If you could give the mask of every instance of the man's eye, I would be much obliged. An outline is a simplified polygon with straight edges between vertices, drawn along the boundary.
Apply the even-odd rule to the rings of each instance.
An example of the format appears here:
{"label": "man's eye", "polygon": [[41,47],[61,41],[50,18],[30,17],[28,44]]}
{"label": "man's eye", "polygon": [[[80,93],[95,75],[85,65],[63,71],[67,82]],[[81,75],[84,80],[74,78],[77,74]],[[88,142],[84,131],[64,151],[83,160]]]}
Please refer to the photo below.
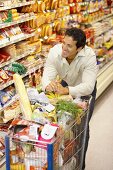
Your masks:
{"label": "man's eye", "polygon": [[63,45],[65,45],[65,42],[63,42]]}
{"label": "man's eye", "polygon": [[67,46],[70,48],[72,48],[72,46],[70,45]]}

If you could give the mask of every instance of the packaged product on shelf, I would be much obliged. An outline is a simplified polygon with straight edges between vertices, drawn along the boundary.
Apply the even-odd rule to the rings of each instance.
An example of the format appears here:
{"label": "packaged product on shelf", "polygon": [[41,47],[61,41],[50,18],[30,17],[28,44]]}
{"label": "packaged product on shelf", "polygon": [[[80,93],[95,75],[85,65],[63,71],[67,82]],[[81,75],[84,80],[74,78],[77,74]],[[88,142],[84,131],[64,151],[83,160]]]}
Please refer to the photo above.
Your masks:
{"label": "packaged product on shelf", "polygon": [[27,69],[25,66],[20,63],[17,62],[13,62],[15,63],[12,63],[10,67],[9,66],[8,70],[11,71],[15,73],[19,73],[21,75],[26,73]]}
{"label": "packaged product on shelf", "polygon": [[13,45],[10,45],[6,47],[3,48],[3,52],[4,51],[9,54],[11,58],[15,58],[17,56],[16,52],[16,48],[15,44],[11,44]]}
{"label": "packaged product on shelf", "polygon": [[41,12],[45,11],[45,2],[43,1],[37,1],[38,7],[38,11],[36,12]]}
{"label": "packaged product on shelf", "polygon": [[44,24],[42,28],[42,37],[47,37],[45,36],[50,37],[52,34],[52,28],[51,24]]}
{"label": "packaged product on shelf", "polygon": [[4,29],[1,29],[0,32],[0,38],[1,44],[5,44],[4,43],[9,41],[9,40],[5,33]]}
{"label": "packaged product on shelf", "polygon": [[7,13],[9,12],[6,11],[4,12],[0,12],[0,17],[1,23],[4,23],[8,18]]}
{"label": "packaged product on shelf", "polygon": [[21,30],[25,33],[26,33],[30,34],[34,32],[34,29],[30,27],[29,28],[26,24],[22,24],[21,26]]}
{"label": "packaged product on shelf", "polygon": [[62,3],[64,6],[68,5],[68,0],[62,0]]}
{"label": "packaged product on shelf", "polygon": [[6,92],[8,93],[6,94],[8,94],[12,97],[16,95],[16,91],[14,87],[15,86],[9,86],[3,90]]}
{"label": "packaged product on shelf", "polygon": [[4,82],[4,83],[11,79],[11,77],[9,77],[6,71],[2,69],[1,71],[0,69],[0,77]]}
{"label": "packaged product on shelf", "polygon": [[16,45],[17,56],[18,56],[25,53],[25,52],[29,50],[28,47],[28,41],[24,40],[26,41],[23,41],[16,43],[15,47]]}
{"label": "packaged product on shelf", "polygon": [[55,16],[55,11],[51,11],[53,12],[46,12],[45,15],[45,20],[46,18],[45,23],[50,23],[54,22]]}
{"label": "packaged product on shelf", "polygon": [[61,24],[62,24],[60,20],[55,20],[54,23],[54,30],[57,34],[61,28]]}
{"label": "packaged product on shelf", "polygon": [[10,54],[9,54],[5,51],[2,49],[0,52],[0,60],[3,62],[5,62],[9,60],[10,58]]}
{"label": "packaged product on shelf", "polygon": [[51,0],[44,0],[45,5],[45,9],[48,10],[50,10],[51,6]]}
{"label": "packaged product on shelf", "polygon": [[7,107],[4,111],[4,120],[7,121],[12,120],[17,117],[18,117],[21,112],[20,105],[19,107],[19,102],[17,102],[13,103],[13,106],[11,106]]}
{"label": "packaged product on shelf", "polygon": [[6,92],[2,90],[0,92],[0,102],[3,107],[11,98],[10,95]]}
{"label": "packaged product on shelf", "polygon": [[51,3],[51,10],[53,10],[57,9],[58,5],[58,1],[56,0],[52,0]]}
{"label": "packaged product on shelf", "polygon": [[28,48],[32,50],[34,48],[36,50],[33,50],[37,53],[40,53],[42,48],[42,44],[39,38],[38,40],[33,42],[34,43],[29,43],[28,46]]}

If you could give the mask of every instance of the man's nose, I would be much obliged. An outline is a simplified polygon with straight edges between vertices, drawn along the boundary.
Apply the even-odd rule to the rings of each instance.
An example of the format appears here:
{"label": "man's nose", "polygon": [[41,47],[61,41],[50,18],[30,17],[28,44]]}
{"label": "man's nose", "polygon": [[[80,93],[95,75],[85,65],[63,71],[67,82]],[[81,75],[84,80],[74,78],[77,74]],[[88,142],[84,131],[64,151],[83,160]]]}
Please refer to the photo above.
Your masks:
{"label": "man's nose", "polygon": [[63,50],[66,50],[67,49],[67,45],[63,45]]}

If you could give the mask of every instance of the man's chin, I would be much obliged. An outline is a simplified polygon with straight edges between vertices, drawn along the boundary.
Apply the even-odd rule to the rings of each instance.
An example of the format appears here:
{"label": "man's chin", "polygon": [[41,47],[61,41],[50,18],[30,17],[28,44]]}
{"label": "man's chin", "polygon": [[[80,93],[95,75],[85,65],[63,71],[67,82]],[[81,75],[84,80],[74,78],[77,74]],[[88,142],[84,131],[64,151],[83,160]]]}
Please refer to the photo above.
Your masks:
{"label": "man's chin", "polygon": [[67,58],[67,55],[62,55],[63,58]]}

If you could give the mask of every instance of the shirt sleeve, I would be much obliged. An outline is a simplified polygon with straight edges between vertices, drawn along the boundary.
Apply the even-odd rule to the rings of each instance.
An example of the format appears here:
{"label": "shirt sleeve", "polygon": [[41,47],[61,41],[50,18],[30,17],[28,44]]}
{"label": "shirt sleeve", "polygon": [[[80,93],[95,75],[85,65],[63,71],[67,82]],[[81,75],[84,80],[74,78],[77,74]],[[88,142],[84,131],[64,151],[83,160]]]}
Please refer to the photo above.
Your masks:
{"label": "shirt sleeve", "polygon": [[96,62],[96,58],[95,54],[93,54],[88,61],[85,62],[85,65],[82,76],[82,80],[80,84],[79,84],[74,87],[69,86],[69,94],[73,96],[73,97],[82,96],[90,95],[93,92],[96,80],[98,70]]}
{"label": "shirt sleeve", "polygon": [[46,87],[51,81],[56,79],[57,74],[58,74],[56,69],[55,66],[55,55],[57,55],[54,51],[54,49],[50,49],[50,51],[48,55],[48,57],[46,61],[43,73],[42,80],[42,88],[44,91]]}

